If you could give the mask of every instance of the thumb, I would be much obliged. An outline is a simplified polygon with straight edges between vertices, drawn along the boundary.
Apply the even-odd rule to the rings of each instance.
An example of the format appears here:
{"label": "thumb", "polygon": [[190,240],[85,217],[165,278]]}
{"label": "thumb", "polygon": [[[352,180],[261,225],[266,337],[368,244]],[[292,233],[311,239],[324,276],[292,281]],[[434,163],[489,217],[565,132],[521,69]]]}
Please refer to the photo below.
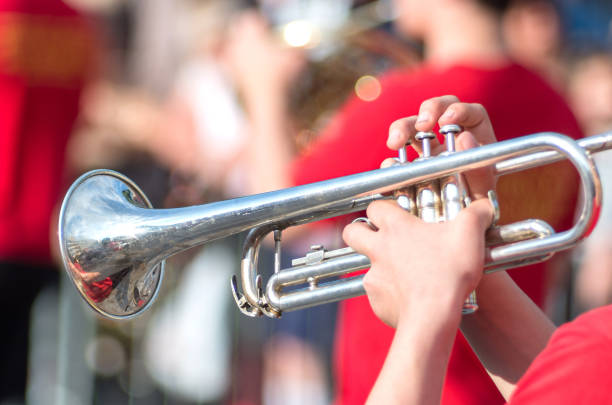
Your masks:
{"label": "thumb", "polygon": [[488,199],[480,199],[473,202],[459,213],[458,218],[462,217],[462,219],[471,221],[468,226],[475,226],[482,236],[486,230],[490,227],[494,220],[495,212],[493,207]]}
{"label": "thumb", "polygon": [[[487,197],[487,191],[495,189],[496,180],[491,167],[485,167],[473,170],[463,173],[469,188],[471,196],[475,201]],[[465,131],[458,136],[457,143],[457,150],[468,150],[479,146],[476,139],[471,132]]]}

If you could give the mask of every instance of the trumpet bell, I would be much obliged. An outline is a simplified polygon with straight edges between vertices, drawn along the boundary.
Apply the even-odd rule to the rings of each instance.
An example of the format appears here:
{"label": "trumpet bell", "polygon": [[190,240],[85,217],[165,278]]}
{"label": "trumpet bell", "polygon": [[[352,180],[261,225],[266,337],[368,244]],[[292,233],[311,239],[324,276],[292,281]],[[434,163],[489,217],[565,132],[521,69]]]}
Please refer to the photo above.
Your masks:
{"label": "trumpet bell", "polygon": [[97,170],[81,176],[70,188],[62,204],[59,222],[60,251],[65,268],[82,296],[91,307],[104,316],[116,319],[125,319],[135,316],[147,308],[155,298],[161,285],[165,262],[149,254],[146,238],[139,243],[132,243],[146,232],[147,226],[142,224],[142,211],[153,208],[145,194],[128,178],[116,172],[108,170]]}

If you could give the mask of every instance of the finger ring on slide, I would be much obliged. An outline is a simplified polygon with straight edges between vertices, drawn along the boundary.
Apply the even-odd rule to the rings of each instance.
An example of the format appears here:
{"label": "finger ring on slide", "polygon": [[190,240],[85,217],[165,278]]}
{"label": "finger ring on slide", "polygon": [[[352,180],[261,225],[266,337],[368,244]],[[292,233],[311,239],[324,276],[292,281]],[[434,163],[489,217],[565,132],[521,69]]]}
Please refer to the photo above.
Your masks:
{"label": "finger ring on slide", "polygon": [[352,223],[361,222],[366,223],[372,230],[377,231],[378,229],[378,227],[371,222],[368,217],[358,217],[352,221]]}

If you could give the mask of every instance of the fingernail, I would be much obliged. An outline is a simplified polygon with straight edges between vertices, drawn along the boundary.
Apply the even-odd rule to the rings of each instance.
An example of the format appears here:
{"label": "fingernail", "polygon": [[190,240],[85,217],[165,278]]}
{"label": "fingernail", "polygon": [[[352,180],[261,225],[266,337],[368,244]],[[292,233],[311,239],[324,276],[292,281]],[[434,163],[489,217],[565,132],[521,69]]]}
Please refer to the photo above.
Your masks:
{"label": "fingernail", "polygon": [[421,123],[429,121],[431,117],[429,113],[425,112],[419,114],[417,119],[417,123]]}

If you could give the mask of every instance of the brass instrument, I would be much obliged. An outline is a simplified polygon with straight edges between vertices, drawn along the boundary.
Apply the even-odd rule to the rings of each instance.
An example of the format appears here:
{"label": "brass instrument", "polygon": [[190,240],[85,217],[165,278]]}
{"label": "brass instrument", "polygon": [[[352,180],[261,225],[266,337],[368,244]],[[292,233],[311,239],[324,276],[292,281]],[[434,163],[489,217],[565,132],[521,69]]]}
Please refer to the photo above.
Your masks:
{"label": "brass instrument", "polygon": [[375,81],[374,77],[390,69],[399,67],[406,68],[414,67],[422,60],[419,51],[414,46],[388,30],[381,29],[384,24],[391,23],[397,16],[389,0],[373,0],[351,8],[344,18],[338,16],[338,21],[330,21],[329,13],[334,15],[334,11],[326,10],[322,15],[312,14],[306,11],[305,15],[277,26],[273,29],[281,46],[303,49],[306,57],[306,62],[298,77],[294,80],[288,94],[288,110],[297,134],[296,145],[298,150],[309,144],[328,123],[332,112],[338,109],[351,94],[358,93],[358,89],[363,79]]}
{"label": "brass instrument", "polygon": [[[421,159],[409,164],[402,162],[390,167],[281,190],[197,206],[172,209],[153,209],[143,192],[132,182],[121,174],[107,170],[97,170],[84,174],[72,185],[63,202],[59,222],[60,248],[66,270],[84,299],[99,313],[109,318],[122,319],[136,316],[150,306],[159,290],[166,258],[197,245],[248,230],[242,256],[240,282],[232,277],[232,287],[237,304],[243,313],[252,316],[266,315],[277,318],[284,312],[348,298],[364,294],[361,276],[350,276],[331,281],[326,279],[370,267],[368,258],[347,248],[332,251],[316,248],[304,257],[294,260],[291,268],[279,269],[281,231],[288,227],[335,216],[364,210],[370,202],[384,198],[400,198],[414,212],[423,212],[430,208],[411,197],[412,190],[433,190],[431,197],[440,201],[436,209],[447,204],[444,194],[437,191],[441,184],[455,184],[459,174],[469,170],[492,166],[498,176],[567,159],[576,169],[581,181],[582,204],[573,228],[557,233],[542,220],[529,220],[492,228],[487,235],[486,272],[547,260],[555,252],[569,248],[581,240],[595,225],[601,201],[601,187],[597,171],[589,154],[612,148],[612,132],[576,141],[558,133],[540,133],[459,152],[450,151],[439,156]],[[260,241],[270,232],[274,232],[277,257],[274,274],[265,283],[256,268]],[[454,197],[450,210],[470,201]],[[437,220],[446,220],[438,214]]]}

